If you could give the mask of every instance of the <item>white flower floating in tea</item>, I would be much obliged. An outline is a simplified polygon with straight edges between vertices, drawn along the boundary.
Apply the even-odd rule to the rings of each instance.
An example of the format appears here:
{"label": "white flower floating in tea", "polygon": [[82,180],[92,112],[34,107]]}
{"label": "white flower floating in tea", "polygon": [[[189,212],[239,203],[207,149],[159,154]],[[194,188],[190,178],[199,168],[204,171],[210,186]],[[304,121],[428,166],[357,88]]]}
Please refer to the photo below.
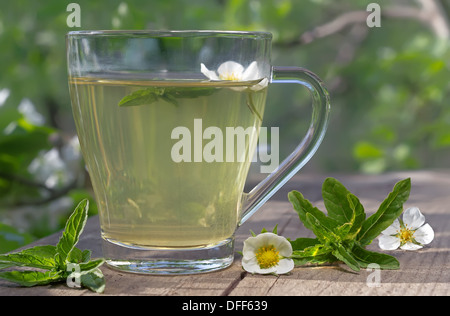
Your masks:
{"label": "white flower floating in tea", "polygon": [[292,257],[292,247],[290,242],[285,238],[274,233],[265,232],[256,236],[250,237],[244,241],[242,265],[245,270],[251,273],[266,274],[284,274],[290,272],[294,267],[294,261],[288,257]]}
{"label": "white flower floating in tea", "polygon": [[396,219],[391,226],[382,232],[379,238],[379,245],[382,250],[394,250],[400,247],[402,250],[415,250],[423,248],[423,245],[429,244],[434,238],[434,232],[430,225],[425,223],[425,217],[416,206],[406,210],[403,215],[403,219]]}
{"label": "white flower floating in tea", "polygon": [[209,79],[213,81],[246,81],[261,80],[250,88],[252,90],[259,90],[265,88],[268,84],[268,79],[263,77],[260,73],[258,66],[256,61],[253,61],[246,69],[240,64],[236,62],[232,61],[227,61],[218,66],[217,72],[213,70],[209,70],[202,62],[201,65],[201,72]]}

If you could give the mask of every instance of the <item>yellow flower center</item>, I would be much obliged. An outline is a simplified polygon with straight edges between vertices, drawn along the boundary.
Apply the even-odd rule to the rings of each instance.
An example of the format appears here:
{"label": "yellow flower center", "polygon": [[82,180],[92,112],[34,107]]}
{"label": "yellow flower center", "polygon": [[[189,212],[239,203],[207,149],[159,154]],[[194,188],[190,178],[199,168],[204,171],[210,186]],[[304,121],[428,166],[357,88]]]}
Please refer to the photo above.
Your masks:
{"label": "yellow flower center", "polygon": [[405,227],[406,228],[401,228],[400,232],[399,233],[399,237],[402,243],[411,242],[413,241],[414,237],[414,231],[411,230]]}
{"label": "yellow flower center", "polygon": [[265,269],[272,267],[277,265],[280,260],[279,251],[277,251],[275,247],[272,245],[266,245],[261,247],[260,247],[256,253],[256,258],[260,268]]}
{"label": "yellow flower center", "polygon": [[239,79],[237,75],[236,74],[232,72],[233,73],[229,73],[222,75],[219,76],[221,80],[228,80],[235,81],[239,81]]}

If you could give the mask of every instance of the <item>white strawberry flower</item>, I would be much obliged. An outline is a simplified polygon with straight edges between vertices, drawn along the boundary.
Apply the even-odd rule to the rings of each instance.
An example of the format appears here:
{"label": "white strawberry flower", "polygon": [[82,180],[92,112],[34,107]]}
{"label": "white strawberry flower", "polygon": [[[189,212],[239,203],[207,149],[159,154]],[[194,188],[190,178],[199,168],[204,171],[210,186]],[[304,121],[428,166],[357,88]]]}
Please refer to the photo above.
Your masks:
{"label": "white strawberry flower", "polygon": [[290,258],[292,255],[292,247],[289,241],[285,238],[274,233],[266,232],[253,237],[250,237],[244,241],[242,265],[245,270],[251,273],[266,274],[284,274],[290,272],[294,267],[294,261]]}
{"label": "white strawberry flower", "polygon": [[423,245],[429,244],[434,238],[434,232],[430,225],[425,223],[425,218],[417,207],[413,207],[406,210],[403,215],[403,219],[396,219],[392,225],[382,232],[379,238],[379,245],[382,250],[394,250],[400,247],[402,250],[415,250],[423,248]]}
{"label": "white strawberry flower", "polygon": [[265,88],[268,84],[268,79],[263,77],[260,73],[257,62],[253,61],[246,69],[240,64],[234,61],[226,61],[218,67],[217,71],[213,70],[209,70],[202,62],[201,65],[201,71],[209,80],[216,81],[243,81],[241,82],[259,80],[261,81],[250,88],[252,90],[259,90]]}

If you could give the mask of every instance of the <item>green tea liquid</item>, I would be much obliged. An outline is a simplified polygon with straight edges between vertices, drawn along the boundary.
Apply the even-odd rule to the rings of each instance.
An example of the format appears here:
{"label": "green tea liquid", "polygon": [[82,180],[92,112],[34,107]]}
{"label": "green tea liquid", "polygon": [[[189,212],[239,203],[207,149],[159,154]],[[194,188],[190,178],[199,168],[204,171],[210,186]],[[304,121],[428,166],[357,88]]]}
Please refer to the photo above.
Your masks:
{"label": "green tea liquid", "polygon": [[[70,85],[74,116],[85,161],[87,165],[99,210],[103,238],[113,242],[135,247],[201,247],[214,244],[232,236],[240,216],[242,192],[256,144],[266,97],[266,89],[254,91],[248,88],[256,82],[246,82],[132,81],[91,78],[70,78]],[[225,132],[227,127],[255,128],[256,132],[250,135],[245,143],[246,161],[225,162],[225,138],[223,142],[224,162],[194,162],[194,122],[200,118],[203,131],[211,125]],[[171,155],[172,148],[180,140],[171,138],[172,130],[181,126],[190,130],[192,162],[174,162]],[[126,106],[117,105],[123,98],[144,89],[171,90],[169,98],[153,98],[149,104]],[[208,93],[195,93],[208,88],[212,90]],[[207,145],[210,139],[203,139],[203,146]]]}

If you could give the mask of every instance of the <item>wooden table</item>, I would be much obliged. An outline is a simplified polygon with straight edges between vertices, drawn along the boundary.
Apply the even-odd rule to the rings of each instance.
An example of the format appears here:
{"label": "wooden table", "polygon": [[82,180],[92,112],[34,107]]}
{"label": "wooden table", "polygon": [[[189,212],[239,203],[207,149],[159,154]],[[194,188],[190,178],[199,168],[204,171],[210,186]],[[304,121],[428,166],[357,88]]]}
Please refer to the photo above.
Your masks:
{"label": "wooden table", "polygon": [[[405,207],[418,206],[426,218],[426,222],[432,226],[435,232],[435,240],[423,249],[418,251],[394,251],[388,252],[399,260],[401,269],[393,271],[384,270],[380,272],[380,283],[378,287],[372,287],[372,271],[362,270],[356,274],[344,265],[339,265],[324,267],[297,267],[288,275],[253,275],[244,271],[241,266],[241,257],[238,253],[232,266],[219,272],[185,276],[154,276],[130,274],[112,270],[105,265],[101,268],[105,276],[106,284],[104,295],[211,296],[256,296],[343,295],[450,295],[450,170],[430,171],[399,172],[382,175],[328,175],[300,174],[294,177],[249,220],[236,231],[236,251],[241,251],[244,240],[250,236],[249,229],[257,233],[264,227],[270,230],[278,223],[278,234],[292,239],[313,236],[303,226],[287,199],[287,193],[292,190],[299,190],[316,206],[324,210],[321,194],[321,186],[326,176],[333,176],[342,182],[348,189],[359,197],[368,214],[373,213],[381,202],[389,193],[396,182],[408,177],[412,179],[411,195]],[[72,289],[62,284],[25,288],[0,280],[0,295],[51,295],[60,296],[99,295],[84,289]],[[89,220],[78,245],[80,249],[92,248],[94,257],[101,256],[101,246],[98,217],[94,217]],[[33,244],[56,244],[60,234],[56,234],[38,241]],[[368,248],[379,252],[378,242],[374,241]]]}

